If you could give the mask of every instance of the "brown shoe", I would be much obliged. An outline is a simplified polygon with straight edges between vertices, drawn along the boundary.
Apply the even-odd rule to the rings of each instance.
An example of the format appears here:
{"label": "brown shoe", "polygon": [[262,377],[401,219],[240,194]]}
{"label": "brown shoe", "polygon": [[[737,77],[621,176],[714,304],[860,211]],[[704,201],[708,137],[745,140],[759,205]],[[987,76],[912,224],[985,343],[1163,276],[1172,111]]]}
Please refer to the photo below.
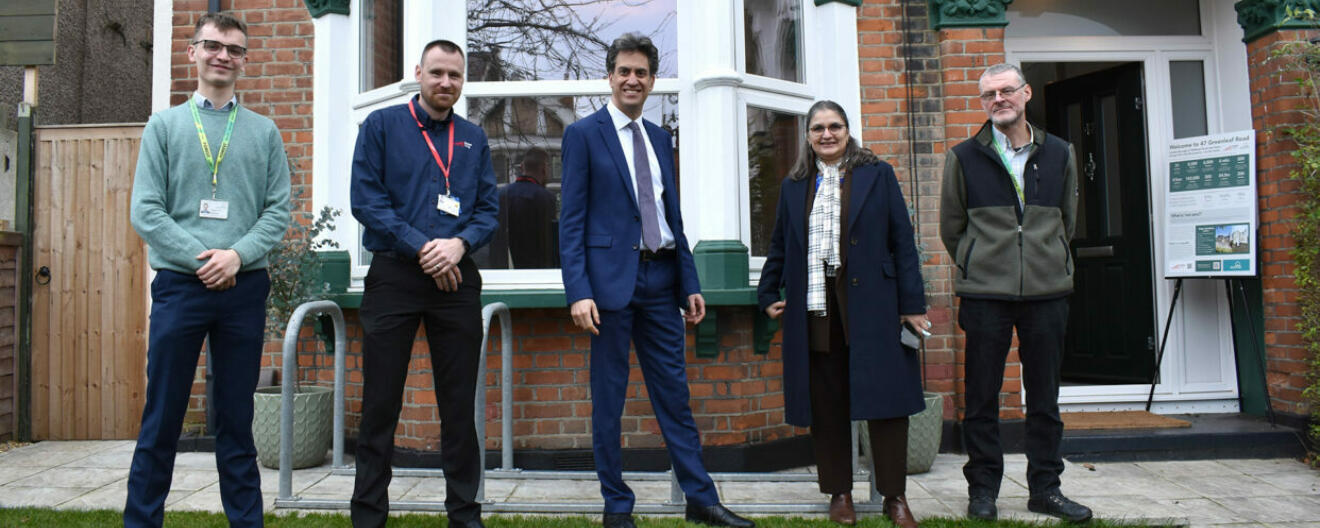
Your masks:
{"label": "brown shoe", "polygon": [[851,493],[832,494],[829,506],[829,517],[832,522],[848,525],[856,525],[856,515],[851,495]]}
{"label": "brown shoe", "polygon": [[909,508],[904,494],[894,497],[885,497],[883,504],[883,509],[886,516],[897,526],[901,528],[918,528],[919,525]]}

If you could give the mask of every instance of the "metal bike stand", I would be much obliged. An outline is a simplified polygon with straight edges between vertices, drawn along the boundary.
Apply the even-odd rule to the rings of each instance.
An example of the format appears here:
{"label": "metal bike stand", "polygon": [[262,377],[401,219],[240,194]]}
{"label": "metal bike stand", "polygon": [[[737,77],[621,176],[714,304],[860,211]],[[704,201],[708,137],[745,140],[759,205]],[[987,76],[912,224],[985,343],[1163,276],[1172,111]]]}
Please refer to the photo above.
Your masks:
{"label": "metal bike stand", "polygon": [[[524,470],[513,467],[513,416],[512,327],[509,309],[502,301],[484,306],[482,313],[483,324],[482,357],[478,369],[478,380],[484,381],[487,371],[485,357],[491,321],[498,316],[501,333],[501,464],[499,468],[484,470],[477,496],[484,512],[507,513],[600,514],[602,502],[506,502],[485,500],[485,479],[597,481],[596,472],[583,470]],[[285,338],[284,357],[293,357],[299,321],[307,311],[326,311],[335,318],[336,341],[335,360],[335,431],[334,456],[330,475],[355,476],[355,467],[343,465],[342,446],[344,418],[343,386],[344,372],[344,338],[343,317],[337,306],[327,300],[301,305],[291,319]],[[291,426],[283,425],[282,434],[287,436],[281,446],[280,493],[275,502],[277,508],[349,510],[350,499],[299,498],[291,496],[291,454],[286,455],[284,446],[292,442]],[[640,514],[682,514],[685,508],[685,498],[673,471],[623,472],[626,481],[670,481],[670,495],[666,502],[636,502],[633,512]],[[749,482],[782,483],[816,482],[816,474],[804,472],[726,472],[709,474],[715,482]],[[808,503],[725,503],[741,514],[799,514],[828,512],[827,500]],[[854,503],[858,512],[881,512],[882,506],[870,472],[858,468],[857,428],[854,422],[852,438],[852,456],[855,479],[866,479],[870,483],[871,501]],[[411,500],[390,502],[391,511],[445,512],[443,496],[433,501]],[[478,439],[485,439],[485,420],[486,387],[479,382],[474,404]],[[443,470],[426,468],[393,468],[393,477],[443,478]],[[296,373],[296,361],[284,362],[284,397],[288,402],[292,397],[291,381]],[[285,425],[292,422],[291,405],[285,405]],[[484,440],[479,451],[484,464],[486,450]]]}
{"label": "metal bike stand", "polygon": [[345,373],[346,327],[342,311],[333,301],[319,300],[301,304],[296,308],[287,325],[281,355],[282,371],[280,448],[279,461],[279,491],[274,505],[280,507],[299,500],[292,495],[292,450],[294,430],[293,403],[298,366],[297,351],[297,340],[303,320],[309,312],[329,314],[333,321],[335,335],[334,370],[332,467],[344,467],[343,455],[344,447],[344,391]]}

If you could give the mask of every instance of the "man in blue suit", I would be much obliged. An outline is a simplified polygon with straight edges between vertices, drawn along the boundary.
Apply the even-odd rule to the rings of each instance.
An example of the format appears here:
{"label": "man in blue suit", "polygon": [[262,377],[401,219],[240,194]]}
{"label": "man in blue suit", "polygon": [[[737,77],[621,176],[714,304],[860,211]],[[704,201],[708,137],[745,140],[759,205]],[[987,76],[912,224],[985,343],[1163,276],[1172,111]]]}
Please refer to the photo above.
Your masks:
{"label": "man in blue suit", "polygon": [[606,61],[612,96],[608,106],[566,128],[562,145],[561,265],[566,296],[575,325],[592,333],[590,366],[593,407],[593,453],[604,500],[605,528],[634,528],[631,512],[636,498],[622,478],[620,421],[629,378],[629,342],[633,343],[672,464],[687,501],[686,520],[714,526],[753,527],[754,523],[720,506],[717,491],[702,462],[700,437],[690,411],[684,352],[685,320],[696,325],[706,314],[693,258],[683,231],[676,190],[671,134],[641,118],[646,99],[654,85],[659,53],[648,37],[627,33],[610,44]]}

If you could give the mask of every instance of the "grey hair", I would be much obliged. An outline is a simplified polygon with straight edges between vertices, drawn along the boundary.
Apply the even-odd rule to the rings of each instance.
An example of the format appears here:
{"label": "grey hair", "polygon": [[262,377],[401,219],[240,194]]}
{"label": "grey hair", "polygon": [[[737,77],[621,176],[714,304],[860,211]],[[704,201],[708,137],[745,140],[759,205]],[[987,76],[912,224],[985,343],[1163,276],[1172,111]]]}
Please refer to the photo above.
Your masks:
{"label": "grey hair", "polygon": [[1025,84],[1027,82],[1023,71],[1016,65],[1008,63],[1000,63],[988,67],[982,74],[978,80],[983,79],[986,77],[996,75],[1010,71],[1016,74],[1021,84]]}

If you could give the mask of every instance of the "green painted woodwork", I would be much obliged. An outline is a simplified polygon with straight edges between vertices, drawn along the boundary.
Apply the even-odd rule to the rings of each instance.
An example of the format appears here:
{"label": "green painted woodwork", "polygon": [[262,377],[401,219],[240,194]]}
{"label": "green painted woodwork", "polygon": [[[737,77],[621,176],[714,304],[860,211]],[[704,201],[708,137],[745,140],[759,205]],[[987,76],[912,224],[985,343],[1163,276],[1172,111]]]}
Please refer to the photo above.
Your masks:
{"label": "green painted woodwork", "polygon": [[835,2],[851,6],[858,7],[862,6],[863,0],[815,0],[815,5],[820,6],[829,3]]}
{"label": "green painted woodwork", "polygon": [[748,289],[749,249],[742,242],[735,240],[701,240],[693,250],[693,256],[703,290],[728,289]]}
{"label": "green painted woodwork", "polygon": [[350,0],[304,0],[310,14],[314,19],[330,13],[344,15],[350,14]]}
{"label": "green painted woodwork", "polygon": [[1312,29],[1316,26],[1313,21],[1296,19],[1288,16],[1289,9],[1295,12],[1309,9],[1320,14],[1320,0],[1242,0],[1235,3],[1234,7],[1238,14],[1238,22],[1244,31],[1243,42],[1248,43],[1281,29]]}
{"label": "green painted woodwork", "polygon": [[321,282],[326,285],[328,293],[347,293],[351,280],[351,263],[349,251],[322,251],[317,253],[321,264]]}
{"label": "green painted woodwork", "polygon": [[936,30],[946,28],[975,27],[999,27],[1006,26],[1008,22],[1005,15],[1007,5],[1013,0],[927,0],[928,5],[931,28]]}

